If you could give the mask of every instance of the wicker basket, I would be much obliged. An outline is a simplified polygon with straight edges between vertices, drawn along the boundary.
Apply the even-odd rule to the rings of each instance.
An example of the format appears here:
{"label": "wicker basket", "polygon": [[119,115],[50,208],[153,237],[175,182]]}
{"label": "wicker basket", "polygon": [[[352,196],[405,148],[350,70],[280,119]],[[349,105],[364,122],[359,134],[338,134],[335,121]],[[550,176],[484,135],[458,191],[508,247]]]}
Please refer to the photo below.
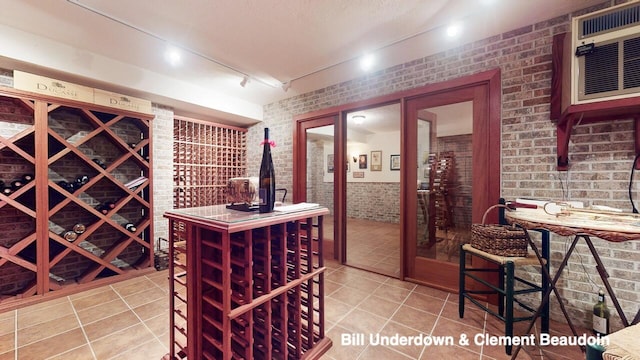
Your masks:
{"label": "wicker basket", "polygon": [[482,224],[472,224],[471,231],[471,245],[475,248],[494,255],[512,257],[522,257],[527,256],[528,250],[528,240],[526,232],[521,228],[507,225],[485,224],[485,220],[488,212],[499,207],[507,207],[503,205],[495,205],[488,208],[483,217]]}

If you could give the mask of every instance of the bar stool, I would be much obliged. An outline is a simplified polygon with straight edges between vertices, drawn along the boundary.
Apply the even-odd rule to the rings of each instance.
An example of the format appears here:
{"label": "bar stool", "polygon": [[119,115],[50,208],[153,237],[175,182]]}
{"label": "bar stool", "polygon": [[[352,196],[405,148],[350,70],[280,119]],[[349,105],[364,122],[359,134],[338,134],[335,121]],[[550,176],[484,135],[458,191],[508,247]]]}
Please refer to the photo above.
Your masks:
{"label": "bar stool", "polygon": [[[541,300],[548,289],[549,283],[541,268],[541,284],[536,284],[515,275],[515,268],[529,265],[541,267],[539,259],[532,253],[525,257],[507,257],[495,255],[477,249],[468,244],[462,244],[460,255],[459,290],[459,317],[464,318],[465,299],[467,299],[480,308],[504,322],[505,326],[505,336],[512,337],[514,323],[522,321],[530,321],[537,309],[531,307],[520,300],[518,296],[540,292]],[[491,295],[498,294],[498,312],[494,311],[477,300],[473,295]],[[540,230],[542,234],[542,255],[548,270],[549,248],[549,232],[545,230]],[[497,266],[497,268],[476,268],[467,265],[467,255],[471,255],[471,259],[479,258]],[[541,312],[541,330],[544,334],[549,332],[549,306],[547,301]],[[466,289],[466,277],[468,277],[484,285],[488,289]],[[493,284],[484,279],[479,274],[498,273],[498,284]],[[526,316],[514,316],[514,302],[531,314]],[[500,209],[500,223],[504,225],[504,209]],[[512,345],[505,345],[506,354],[511,355]]]}

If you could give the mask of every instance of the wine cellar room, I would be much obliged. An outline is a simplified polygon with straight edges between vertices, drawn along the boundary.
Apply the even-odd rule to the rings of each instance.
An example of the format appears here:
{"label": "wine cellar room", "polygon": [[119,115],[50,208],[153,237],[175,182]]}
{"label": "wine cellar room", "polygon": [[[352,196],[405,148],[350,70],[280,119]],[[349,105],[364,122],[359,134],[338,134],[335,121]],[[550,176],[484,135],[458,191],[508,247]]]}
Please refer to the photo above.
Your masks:
{"label": "wine cellar room", "polygon": [[[377,3],[269,5],[258,1],[172,4],[141,0],[123,7],[101,0],[11,1],[0,4],[11,15],[0,19],[0,360],[37,359],[379,359],[427,359],[454,356],[482,360],[521,359],[604,359],[602,352],[619,353],[625,338],[640,336],[640,231],[633,221],[640,194],[638,182],[640,88],[629,71],[617,73],[629,89],[602,91],[596,79],[586,101],[573,101],[576,67],[609,64],[608,44],[636,44],[640,30],[640,1],[579,0],[528,2],[450,0],[430,5],[420,1]],[[478,225],[497,226],[498,222],[516,223],[530,257],[516,264],[512,288],[507,262],[468,251],[478,240]],[[577,52],[576,23],[631,13],[623,29],[608,30]],[[538,336],[545,332],[565,340],[610,335],[616,347],[597,344],[509,345],[486,339]],[[628,218],[603,229],[588,221],[574,227],[567,215],[578,210]],[[372,339],[390,338],[456,339],[446,345],[375,343]],[[548,211],[547,203],[558,204],[560,216],[525,218],[529,210]],[[619,51],[629,70],[636,62],[638,46]],[[457,17],[465,24],[457,38],[444,19]],[[509,301],[509,292],[532,284],[541,287]],[[516,211],[493,208],[504,198]],[[351,19],[367,17],[371,22],[355,28]],[[640,349],[632,346],[628,359],[637,359]],[[479,278],[469,276],[472,266],[481,270]],[[471,333],[471,344],[457,341]]]}

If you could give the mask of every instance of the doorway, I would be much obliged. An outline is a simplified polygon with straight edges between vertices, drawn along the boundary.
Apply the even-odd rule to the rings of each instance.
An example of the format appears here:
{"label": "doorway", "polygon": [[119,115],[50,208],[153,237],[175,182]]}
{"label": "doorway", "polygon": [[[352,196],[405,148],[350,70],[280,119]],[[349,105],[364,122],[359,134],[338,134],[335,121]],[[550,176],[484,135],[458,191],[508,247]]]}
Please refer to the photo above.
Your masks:
{"label": "doorway", "polygon": [[[467,190],[470,194],[470,204],[462,204],[470,214],[472,223],[480,222],[485,210],[499,199],[500,159],[500,71],[497,69],[461,78],[434,84],[393,94],[296,116],[296,131],[294,137],[294,166],[293,170],[294,201],[306,201],[307,192],[306,129],[313,123],[322,119],[330,119],[325,125],[334,124],[334,161],[350,161],[350,165],[354,166],[353,155],[347,151],[348,135],[347,123],[350,116],[362,110],[398,103],[400,107],[400,153],[382,154],[383,166],[388,162],[389,169],[395,168],[400,179],[399,209],[400,279],[408,280],[449,291],[457,291],[458,281],[458,263],[426,254],[418,251],[419,236],[424,236],[424,225],[431,221],[431,213],[421,214],[422,209],[418,202],[420,189],[425,181],[425,162],[423,154],[426,150],[429,155],[438,143],[437,135],[426,135],[431,143],[424,143],[425,132],[434,132],[438,124],[427,121],[429,112],[437,113],[439,107],[462,103],[470,103],[472,116],[471,150],[472,154],[470,172],[473,184]],[[348,184],[347,166],[338,166],[334,164],[334,199],[333,208],[334,230],[334,258],[348,265]],[[367,155],[367,167],[369,167],[374,149],[368,148],[366,153],[357,153],[355,164],[359,170],[361,155]],[[494,223],[498,217],[491,213],[486,220]],[[453,225],[467,223],[454,218]],[[437,232],[432,236],[438,245],[437,236],[442,235]],[[436,117],[437,122],[446,121]],[[423,224],[419,223],[421,217]]]}

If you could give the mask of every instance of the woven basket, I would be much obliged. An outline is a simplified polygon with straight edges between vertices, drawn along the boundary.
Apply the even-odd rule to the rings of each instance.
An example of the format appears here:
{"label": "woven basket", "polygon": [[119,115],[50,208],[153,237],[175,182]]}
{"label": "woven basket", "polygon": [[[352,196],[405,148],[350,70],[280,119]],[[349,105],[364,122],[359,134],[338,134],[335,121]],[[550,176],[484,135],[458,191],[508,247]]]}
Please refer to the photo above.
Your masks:
{"label": "woven basket", "polygon": [[471,231],[471,245],[475,248],[494,255],[512,257],[523,257],[527,256],[528,250],[528,240],[526,232],[521,228],[507,225],[485,224],[485,220],[488,212],[499,207],[507,207],[503,205],[495,205],[488,208],[483,217],[482,224],[472,224]]}

